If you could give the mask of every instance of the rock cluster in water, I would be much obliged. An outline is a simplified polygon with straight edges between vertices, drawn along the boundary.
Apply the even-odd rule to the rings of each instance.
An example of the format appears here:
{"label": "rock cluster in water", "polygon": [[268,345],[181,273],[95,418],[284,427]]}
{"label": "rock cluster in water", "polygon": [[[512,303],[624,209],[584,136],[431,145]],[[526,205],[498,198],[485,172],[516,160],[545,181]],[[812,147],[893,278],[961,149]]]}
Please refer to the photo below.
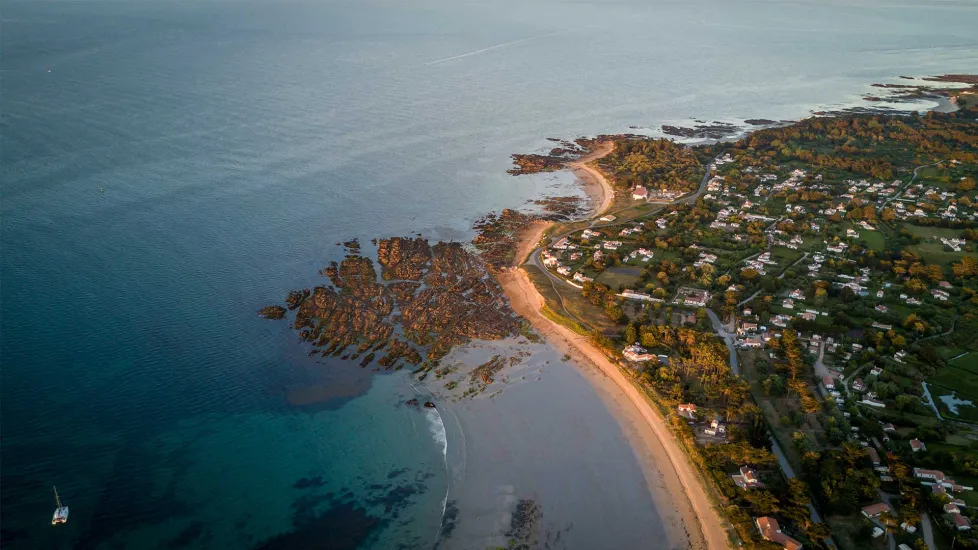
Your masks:
{"label": "rock cluster in water", "polygon": [[[516,334],[520,328],[519,320],[512,312],[497,283],[489,276],[482,260],[458,243],[439,243],[431,245],[423,238],[392,238],[378,241],[379,276],[371,259],[358,255],[359,247],[346,243],[350,253],[339,263],[333,262],[320,272],[333,284],[290,292],[285,301],[289,310],[296,310],[292,327],[299,332],[300,339],[313,345],[316,353],[355,360],[362,357],[361,367],[374,362],[387,369],[400,369],[406,364],[419,365],[425,360],[437,361],[455,346],[473,339],[499,339]],[[284,318],[285,312],[281,306],[268,306],[260,311],[267,318]]]}
{"label": "rock cluster in water", "polygon": [[668,135],[687,138],[718,139],[735,135],[742,130],[741,128],[732,124],[714,121],[712,124],[698,124],[693,127],[681,127],[666,125],[662,125],[662,131]]}

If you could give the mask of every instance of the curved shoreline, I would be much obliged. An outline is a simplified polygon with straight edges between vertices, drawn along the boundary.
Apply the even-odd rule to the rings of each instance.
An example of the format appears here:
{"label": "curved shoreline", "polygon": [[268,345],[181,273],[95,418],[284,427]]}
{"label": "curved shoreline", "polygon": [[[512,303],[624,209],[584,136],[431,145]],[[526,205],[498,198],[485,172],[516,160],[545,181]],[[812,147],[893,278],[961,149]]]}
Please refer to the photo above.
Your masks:
{"label": "curved shoreline", "polygon": [[660,414],[632,382],[599,350],[590,344],[586,338],[544,317],[540,310],[545,302],[522,268],[510,268],[497,275],[514,311],[530,321],[534,328],[559,350],[569,354],[581,366],[580,370],[619,422],[643,469],[650,492],[670,536],[670,546],[686,542],[690,547],[716,550],[729,548],[725,524],[710,501],[700,480]]}
{"label": "curved shoreline", "polygon": [[[541,312],[545,300],[520,266],[497,272],[497,278],[514,311],[525,318],[559,350],[568,354],[583,368],[579,369],[616,419],[630,443],[644,473],[649,490],[669,535],[670,546],[686,544],[690,547],[716,550],[729,548],[725,524],[710,500],[697,473],[693,468],[659,412],[641,392],[604,353],[593,346],[586,338],[547,318]],[[605,142],[591,153],[566,165],[585,183],[601,190],[601,197],[591,218],[596,218],[608,210],[613,201],[614,191],[604,174],[587,163],[609,154],[614,148],[613,142]],[[521,237],[516,257],[517,265],[521,265],[536,248],[550,223],[536,223],[525,229]]]}
{"label": "curved shoreline", "polygon": [[[613,188],[602,173],[588,163],[601,158],[614,151],[614,141],[602,141],[593,151],[578,159],[565,164],[585,185],[585,189],[595,202],[594,217],[601,215],[608,210],[612,203],[615,195]],[[600,195],[600,199],[595,198]]]}

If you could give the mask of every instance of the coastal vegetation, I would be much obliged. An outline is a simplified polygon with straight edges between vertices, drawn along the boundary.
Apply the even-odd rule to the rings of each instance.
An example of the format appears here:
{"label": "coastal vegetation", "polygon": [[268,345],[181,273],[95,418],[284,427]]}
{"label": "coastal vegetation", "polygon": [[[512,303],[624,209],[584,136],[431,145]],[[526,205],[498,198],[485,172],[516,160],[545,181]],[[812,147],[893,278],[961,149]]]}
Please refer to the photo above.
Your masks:
{"label": "coastal vegetation", "polygon": [[[695,189],[708,164],[712,173],[708,185],[693,196],[650,211],[624,210],[588,226],[555,230],[551,248],[544,250],[547,277],[533,275],[552,319],[590,335],[591,344],[613,357],[654,400],[716,494],[741,543],[748,547],[781,547],[763,539],[753,519],[773,516],[785,532],[810,548],[827,547],[830,535],[841,548],[885,547],[888,538],[915,548],[940,547],[956,536],[958,548],[978,547],[970,532],[978,473],[978,369],[970,358],[978,357],[978,194],[978,108],[958,98],[959,111],[948,113],[843,113],[760,130],[735,142],[692,147],[632,136],[616,139],[614,151],[597,164],[621,189]],[[744,489],[730,481],[743,466],[759,473],[765,487]],[[932,470],[966,488],[940,492],[916,469]],[[566,308],[577,299],[593,307],[591,313]],[[816,520],[810,504],[825,517]]]}
{"label": "coastal vegetation", "polygon": [[[609,359],[654,403],[728,520],[738,543],[749,549],[783,547],[759,528],[758,517],[777,521],[784,535],[810,548],[881,548],[899,542],[921,550],[957,537],[957,548],[978,548],[969,520],[978,520],[978,471],[978,306],[978,107],[959,100],[960,110],[949,113],[845,113],[760,129],[738,141],[693,147],[629,134],[560,142],[546,155],[514,155],[513,175],[561,169],[601,145],[610,152],[588,165],[602,172],[629,204],[596,220],[556,225],[547,244],[523,269],[543,300],[537,312]],[[439,363],[451,349],[469,340],[537,335],[513,313],[492,276],[509,274],[528,228],[537,222],[577,220],[579,203],[558,198],[541,202],[542,212],[501,211],[476,221],[473,246],[404,238],[377,241],[378,271],[356,241],[346,243],[349,255],[321,270],[331,283],[289,293],[284,306],[269,306],[258,313],[273,320],[295,312],[292,326],[316,352],[393,370],[409,364],[419,377],[468,384],[467,396],[492,385],[517,358],[494,355],[458,379],[455,366]],[[937,491],[921,469],[950,480],[947,491]]]}
{"label": "coastal vegetation", "polygon": [[688,192],[696,188],[705,170],[694,152],[689,148],[667,139],[653,139],[625,136],[616,138],[614,151],[601,159],[598,165],[615,185],[625,189],[640,186],[661,191],[677,191]]}

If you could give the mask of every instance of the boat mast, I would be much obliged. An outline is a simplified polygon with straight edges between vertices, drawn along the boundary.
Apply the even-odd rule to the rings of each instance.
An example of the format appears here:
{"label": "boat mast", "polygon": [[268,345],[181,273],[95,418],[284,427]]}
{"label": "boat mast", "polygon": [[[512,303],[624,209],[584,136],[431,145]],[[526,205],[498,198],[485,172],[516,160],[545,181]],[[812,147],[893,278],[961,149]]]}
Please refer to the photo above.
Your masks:
{"label": "boat mast", "polygon": [[62,504],[61,504],[59,496],[56,489],[56,486],[53,486],[54,491],[56,499],[57,507],[58,509],[62,508]]}

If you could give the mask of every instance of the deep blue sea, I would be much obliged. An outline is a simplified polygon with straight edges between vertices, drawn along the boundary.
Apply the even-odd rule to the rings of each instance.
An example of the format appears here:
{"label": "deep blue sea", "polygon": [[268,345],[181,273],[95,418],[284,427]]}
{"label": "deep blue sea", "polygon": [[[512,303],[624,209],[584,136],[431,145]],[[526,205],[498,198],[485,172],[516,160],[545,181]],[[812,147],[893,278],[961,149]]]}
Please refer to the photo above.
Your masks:
{"label": "deep blue sea", "polygon": [[[784,119],[803,117],[812,110],[855,104],[874,82],[951,72],[978,72],[978,3],[968,0],[875,1],[659,0],[574,1],[340,0],[7,0],[2,11],[0,105],[0,415],[2,438],[0,509],[3,548],[430,548],[437,538],[446,496],[445,440],[434,419],[398,405],[414,391],[403,374],[377,376],[313,363],[284,324],[260,320],[254,313],[292,289],[317,284],[316,270],[343,254],[336,241],[421,233],[432,239],[470,239],[472,222],[487,211],[516,207],[569,182],[508,177],[509,154],[546,148],[545,137],[568,137],[703,120]],[[290,387],[327,387],[344,396],[311,406],[291,406],[284,397]],[[72,509],[68,525],[52,529],[53,484]]]}

